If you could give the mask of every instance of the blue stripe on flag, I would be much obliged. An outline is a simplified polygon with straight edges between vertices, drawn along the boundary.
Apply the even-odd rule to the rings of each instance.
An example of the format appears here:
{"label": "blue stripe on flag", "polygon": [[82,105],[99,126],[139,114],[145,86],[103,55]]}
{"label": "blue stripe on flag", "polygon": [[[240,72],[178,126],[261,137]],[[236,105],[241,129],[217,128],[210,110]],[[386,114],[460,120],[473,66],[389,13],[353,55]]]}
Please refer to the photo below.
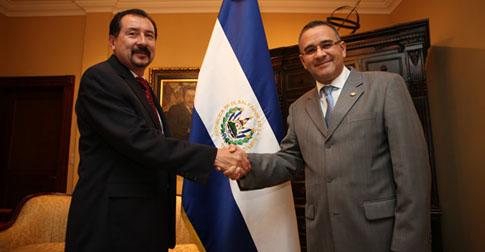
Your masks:
{"label": "blue stripe on flag", "polygon": [[[206,185],[202,185],[188,180],[184,180],[183,189],[183,206],[193,226],[207,251],[214,252],[236,251],[246,252],[257,251],[240,211],[233,197],[228,179],[223,174],[213,171]],[[190,142],[200,143],[214,146],[214,145],[200,117],[194,108],[192,119],[192,131],[190,137]]]}
{"label": "blue stripe on flag", "polygon": [[197,111],[195,107],[193,110],[192,117],[191,133],[189,137],[189,141],[193,143],[197,143],[204,144],[212,146],[215,146],[211,138],[206,129],[206,128]]}
{"label": "blue stripe on flag", "polygon": [[218,19],[248,80],[260,104],[275,135],[279,143],[283,139],[284,133],[281,114],[274,80],[274,76],[269,54],[267,42],[263,26],[258,4],[256,0],[235,1],[226,1],[223,2]]}
{"label": "blue stripe on flag", "polygon": [[[277,140],[281,140],[284,133],[271,63],[257,0],[224,0],[222,4],[218,19],[236,57],[270,125]],[[226,251],[245,252],[258,251],[255,244],[233,195],[230,186],[229,180],[220,173],[214,171],[209,178],[208,183],[204,186],[185,180],[183,191],[183,206],[192,224],[197,232],[207,251],[212,252]],[[214,133],[212,128],[207,129],[197,111],[197,104],[203,104],[210,105],[211,101],[207,100],[203,102],[198,100],[193,114],[191,135],[190,138],[191,142],[214,145],[209,132]],[[217,113],[219,112],[210,110],[205,113]],[[198,93],[195,97],[204,97]]]}

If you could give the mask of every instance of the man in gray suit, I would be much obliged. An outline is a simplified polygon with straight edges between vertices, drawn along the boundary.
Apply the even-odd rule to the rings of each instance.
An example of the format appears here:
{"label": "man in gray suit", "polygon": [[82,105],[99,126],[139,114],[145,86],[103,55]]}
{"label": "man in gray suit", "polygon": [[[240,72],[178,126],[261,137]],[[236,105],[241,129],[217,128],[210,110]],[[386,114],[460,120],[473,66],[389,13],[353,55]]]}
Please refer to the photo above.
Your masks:
{"label": "man in gray suit", "polygon": [[[273,154],[249,154],[253,169],[238,181],[242,190],[258,189],[278,184],[288,180],[299,170],[305,169],[306,203],[305,210],[307,243],[308,251],[344,251],[366,251],[371,252],[400,251],[413,252],[430,250],[430,171],[426,143],[421,125],[404,81],[399,75],[385,72],[361,72],[347,69],[344,65],[346,46],[334,28],[322,21],[312,21],[303,28],[299,38],[300,58],[303,65],[316,80],[316,88],[306,93],[291,105],[288,119],[289,129],[281,144],[281,150]],[[243,171],[234,168],[225,170],[226,174]]]}

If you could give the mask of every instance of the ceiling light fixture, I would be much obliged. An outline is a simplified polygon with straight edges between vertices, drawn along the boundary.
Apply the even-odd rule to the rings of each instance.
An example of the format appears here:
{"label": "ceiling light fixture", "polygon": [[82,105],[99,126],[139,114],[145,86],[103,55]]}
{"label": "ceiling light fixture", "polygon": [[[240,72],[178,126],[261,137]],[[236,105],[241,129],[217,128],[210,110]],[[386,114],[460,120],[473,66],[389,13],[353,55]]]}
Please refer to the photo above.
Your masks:
{"label": "ceiling light fixture", "polygon": [[[337,30],[340,30],[340,28],[349,29],[351,30],[350,34],[352,34],[360,28],[360,20],[359,15],[357,11],[357,8],[361,0],[357,0],[356,4],[352,7],[353,6],[341,6],[335,9],[327,19],[327,22],[335,26]],[[335,16],[341,14],[346,14],[341,12],[345,11],[347,10],[351,10],[350,11],[346,16],[345,18],[339,17]],[[353,14],[355,16],[355,20],[350,19],[350,18]]]}

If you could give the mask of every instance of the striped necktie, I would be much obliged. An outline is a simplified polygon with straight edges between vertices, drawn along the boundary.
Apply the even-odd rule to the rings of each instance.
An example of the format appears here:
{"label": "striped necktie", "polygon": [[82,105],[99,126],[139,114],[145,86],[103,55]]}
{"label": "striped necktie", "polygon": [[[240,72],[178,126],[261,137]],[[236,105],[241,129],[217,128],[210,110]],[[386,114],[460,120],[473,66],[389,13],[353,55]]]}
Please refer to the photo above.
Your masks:
{"label": "striped necktie", "polygon": [[152,95],[150,87],[148,83],[145,79],[140,77],[136,77],[137,82],[144,92],[147,100],[154,114],[155,118],[159,119],[160,123],[161,123],[160,118],[157,111]]}
{"label": "striped necktie", "polygon": [[331,113],[335,105],[334,99],[333,98],[332,93],[335,88],[334,86],[330,85],[325,85],[323,88],[327,105],[327,107],[325,115],[325,120],[328,127],[330,123],[330,121]]}

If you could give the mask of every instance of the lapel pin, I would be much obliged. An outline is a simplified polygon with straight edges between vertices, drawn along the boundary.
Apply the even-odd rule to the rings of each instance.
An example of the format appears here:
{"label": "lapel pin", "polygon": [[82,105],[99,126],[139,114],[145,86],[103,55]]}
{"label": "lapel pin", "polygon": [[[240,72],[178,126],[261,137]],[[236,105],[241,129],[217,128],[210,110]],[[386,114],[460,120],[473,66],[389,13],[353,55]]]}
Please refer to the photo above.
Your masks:
{"label": "lapel pin", "polygon": [[351,92],[350,95],[352,97],[354,97],[356,94],[356,92]]}

